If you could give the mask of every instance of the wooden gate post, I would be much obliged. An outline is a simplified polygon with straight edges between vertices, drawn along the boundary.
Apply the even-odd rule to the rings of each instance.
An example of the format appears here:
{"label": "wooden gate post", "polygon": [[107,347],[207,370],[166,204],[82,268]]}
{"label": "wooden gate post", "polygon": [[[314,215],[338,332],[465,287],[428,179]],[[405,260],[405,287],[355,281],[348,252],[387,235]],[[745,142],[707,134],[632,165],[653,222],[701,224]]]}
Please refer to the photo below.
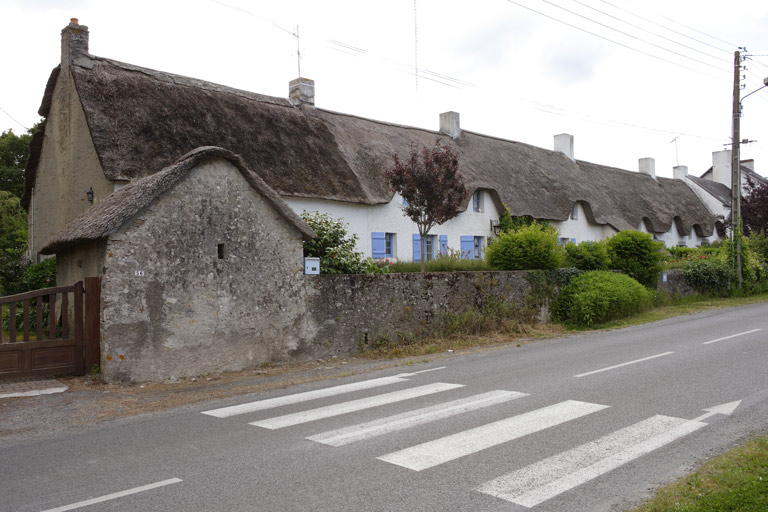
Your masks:
{"label": "wooden gate post", "polygon": [[90,372],[94,366],[100,364],[100,277],[86,277],[85,283],[85,373]]}

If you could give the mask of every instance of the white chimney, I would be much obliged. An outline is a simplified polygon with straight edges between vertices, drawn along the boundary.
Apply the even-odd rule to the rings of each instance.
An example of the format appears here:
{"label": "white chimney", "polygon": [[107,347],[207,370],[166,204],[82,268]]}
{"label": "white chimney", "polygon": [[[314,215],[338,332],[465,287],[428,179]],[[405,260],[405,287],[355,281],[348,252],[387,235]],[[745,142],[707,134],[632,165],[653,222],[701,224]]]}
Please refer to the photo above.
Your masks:
{"label": "white chimney", "polygon": [[554,151],[563,153],[565,155],[571,160],[575,160],[574,155],[574,136],[570,134],[564,133],[562,134],[554,135]]}
{"label": "white chimney", "polygon": [[455,139],[461,134],[460,121],[460,116],[458,112],[449,111],[450,112],[441,113],[439,118],[440,124],[439,131]]}
{"label": "white chimney", "polygon": [[656,178],[655,171],[655,159],[647,157],[639,159],[639,171],[644,174],[648,175],[655,179]]}
{"label": "white chimney", "polygon": [[688,174],[688,167],[686,166],[675,166],[673,169],[673,175],[674,179],[678,179],[684,181]]}
{"label": "white chimney", "polygon": [[712,180],[725,185],[730,188],[731,186],[731,166],[732,154],[731,150],[724,150],[712,153],[713,169]]}
{"label": "white chimney", "polygon": [[754,163],[754,159],[748,159],[746,160],[742,160],[740,165],[754,172],[755,170]]}
{"label": "white chimney", "polygon": [[289,98],[295,105],[304,105],[314,108],[315,86],[313,80],[300,77],[289,82]]}

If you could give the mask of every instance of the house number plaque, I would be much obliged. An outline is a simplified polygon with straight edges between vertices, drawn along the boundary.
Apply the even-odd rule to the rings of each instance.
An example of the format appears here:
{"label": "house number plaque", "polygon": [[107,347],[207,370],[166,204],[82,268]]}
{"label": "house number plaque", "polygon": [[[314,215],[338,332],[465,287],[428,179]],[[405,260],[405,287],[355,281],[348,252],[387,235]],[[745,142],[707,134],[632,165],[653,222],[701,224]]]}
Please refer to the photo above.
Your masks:
{"label": "house number plaque", "polygon": [[145,274],[146,273],[142,270],[135,270],[134,273],[135,277],[143,277]]}

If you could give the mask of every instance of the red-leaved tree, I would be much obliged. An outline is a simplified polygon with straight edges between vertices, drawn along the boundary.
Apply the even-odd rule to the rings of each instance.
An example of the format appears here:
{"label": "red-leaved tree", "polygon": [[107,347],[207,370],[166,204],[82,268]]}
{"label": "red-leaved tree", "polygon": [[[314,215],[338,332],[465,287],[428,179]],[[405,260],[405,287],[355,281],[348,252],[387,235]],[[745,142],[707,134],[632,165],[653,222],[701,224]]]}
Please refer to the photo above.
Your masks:
{"label": "red-leaved tree", "polygon": [[424,271],[425,251],[425,238],[435,225],[440,225],[457,216],[467,196],[463,175],[459,171],[458,154],[438,139],[432,148],[423,147],[419,150],[411,143],[408,161],[401,161],[396,153],[394,157],[394,166],[385,172],[385,176],[393,190],[401,195],[405,201],[402,207],[404,214],[417,224],[421,243],[421,270]]}
{"label": "red-leaved tree", "polygon": [[745,234],[748,235],[753,232],[763,234],[768,234],[768,184],[755,182],[751,179],[747,177],[746,193],[742,200],[742,206],[741,211],[743,227]]}

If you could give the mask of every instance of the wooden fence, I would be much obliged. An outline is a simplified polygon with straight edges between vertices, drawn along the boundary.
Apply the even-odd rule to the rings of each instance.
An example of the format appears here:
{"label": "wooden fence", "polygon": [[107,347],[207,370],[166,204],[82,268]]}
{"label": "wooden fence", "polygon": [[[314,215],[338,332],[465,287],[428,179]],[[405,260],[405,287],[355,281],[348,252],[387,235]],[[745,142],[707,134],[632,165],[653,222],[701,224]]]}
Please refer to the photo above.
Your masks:
{"label": "wooden fence", "polygon": [[100,362],[100,278],[86,278],[85,287],[82,281],[71,286],[48,288],[0,298],[0,316],[3,320],[3,328],[0,332],[0,379],[23,377],[35,375],[84,374]]}

